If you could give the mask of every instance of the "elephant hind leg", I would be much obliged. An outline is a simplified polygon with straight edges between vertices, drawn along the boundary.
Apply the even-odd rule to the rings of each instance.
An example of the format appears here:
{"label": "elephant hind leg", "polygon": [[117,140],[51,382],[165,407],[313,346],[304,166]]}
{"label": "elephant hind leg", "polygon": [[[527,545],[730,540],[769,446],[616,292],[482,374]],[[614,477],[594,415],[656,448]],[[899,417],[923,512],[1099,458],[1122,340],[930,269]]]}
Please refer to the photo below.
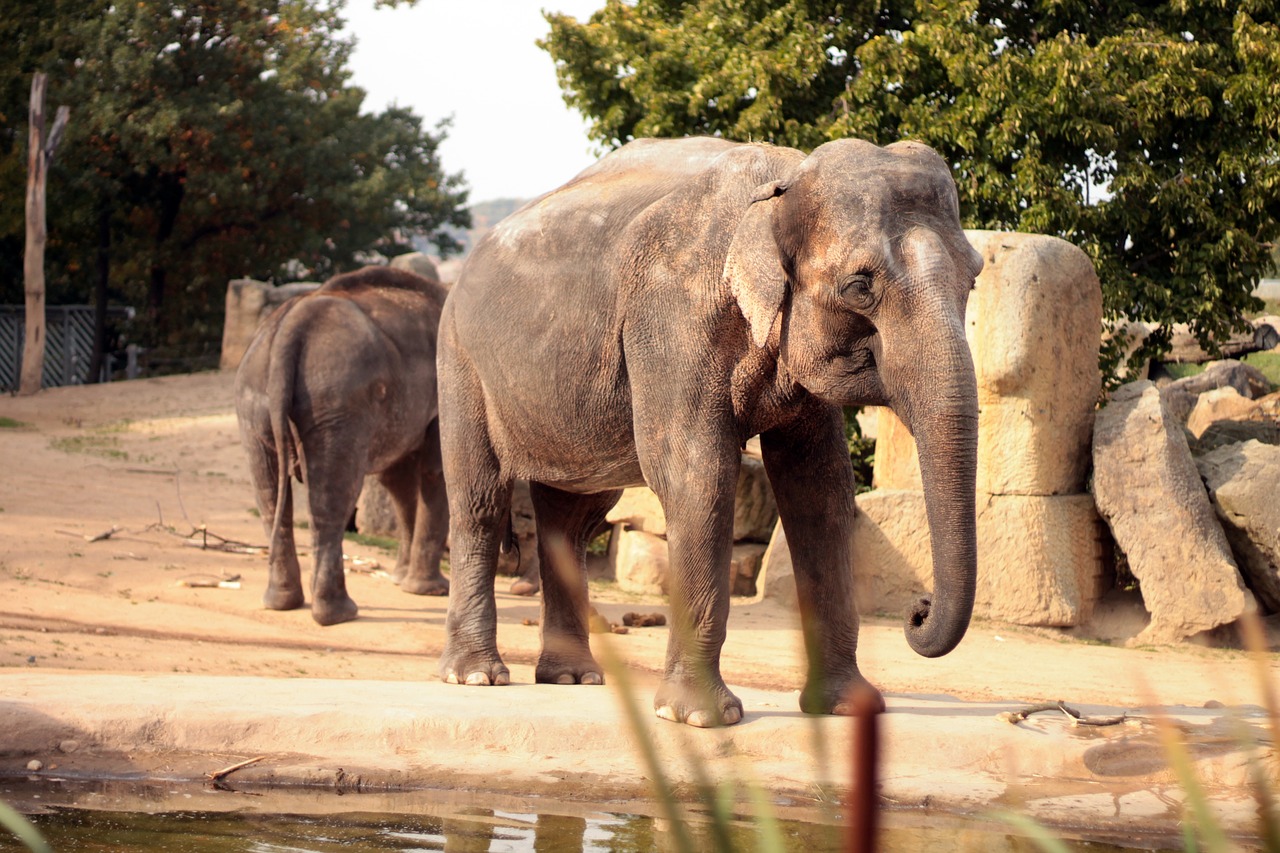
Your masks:
{"label": "elephant hind leg", "polygon": [[[256,503],[269,544],[268,583],[262,600],[266,608],[276,610],[290,610],[302,607],[305,601],[293,529],[293,512],[292,489],[287,487],[283,495],[279,494],[279,467],[276,449],[252,437],[245,441],[251,474],[255,487]],[[278,503],[282,501],[284,505],[279,530],[274,525]]]}
{"label": "elephant hind leg", "polygon": [[572,494],[539,483],[530,483],[530,492],[535,511],[542,590],[542,646],[534,676],[539,683],[584,684],[603,684],[603,671],[590,652],[588,620],[589,607],[585,566],[586,546],[622,493],[617,491],[586,495]]}
{"label": "elephant hind leg", "polygon": [[443,575],[440,568],[448,536],[449,511],[443,473],[438,420],[429,425],[423,445],[415,456],[412,478],[412,502],[405,507],[405,516],[411,516],[408,558],[398,582],[403,591],[418,595],[448,595],[449,582]]}
{"label": "elephant hind leg", "polygon": [[326,626],[354,620],[358,613],[358,608],[347,592],[343,564],[343,541],[347,521],[354,510],[366,471],[363,456],[351,452],[350,447],[367,447],[368,437],[331,430],[314,430],[303,438],[311,514],[314,568],[312,582],[312,614],[316,622]]}

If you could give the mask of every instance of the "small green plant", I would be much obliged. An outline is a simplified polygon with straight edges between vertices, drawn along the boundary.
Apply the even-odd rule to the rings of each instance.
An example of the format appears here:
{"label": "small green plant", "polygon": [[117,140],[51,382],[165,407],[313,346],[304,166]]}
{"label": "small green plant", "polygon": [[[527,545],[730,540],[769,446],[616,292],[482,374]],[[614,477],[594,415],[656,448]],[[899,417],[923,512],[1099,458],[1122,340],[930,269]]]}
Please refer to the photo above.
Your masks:
{"label": "small green plant", "polygon": [[8,417],[0,417],[0,428],[11,429],[20,429],[29,427],[30,425],[24,422]]}
{"label": "small green plant", "polygon": [[53,449],[67,453],[77,453],[91,455],[111,459],[128,460],[128,453],[119,448],[117,439],[111,436],[97,435],[80,435],[52,439],[50,445]]}
{"label": "small green plant", "polygon": [[1261,371],[1274,388],[1280,387],[1280,352],[1270,351],[1250,353],[1241,360]]}
{"label": "small green plant", "polygon": [[394,538],[354,532],[348,532],[344,534],[344,540],[366,546],[379,548],[385,551],[392,552],[398,549],[398,541]]}
{"label": "small green plant", "polygon": [[871,490],[874,470],[876,440],[863,435],[862,429],[856,418],[860,408],[847,407],[843,410],[846,439],[854,472],[855,486],[855,493],[859,494]]}

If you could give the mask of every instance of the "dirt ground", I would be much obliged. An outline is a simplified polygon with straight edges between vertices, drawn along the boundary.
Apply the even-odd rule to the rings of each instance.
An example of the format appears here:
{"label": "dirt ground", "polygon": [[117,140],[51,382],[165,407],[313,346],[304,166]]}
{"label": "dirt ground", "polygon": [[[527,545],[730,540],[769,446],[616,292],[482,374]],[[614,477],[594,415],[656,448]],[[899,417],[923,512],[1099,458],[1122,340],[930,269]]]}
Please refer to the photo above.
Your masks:
{"label": "dirt ground", "polygon": [[[436,680],[436,658],[443,647],[446,600],[404,594],[368,563],[390,567],[395,557],[376,546],[347,543],[355,568],[348,576],[349,589],[362,610],[358,621],[324,629],[313,622],[308,611],[272,612],[260,607],[266,576],[265,548],[238,553],[215,547],[224,540],[261,546],[265,541],[234,419],[230,373],[209,373],[45,391],[31,398],[0,398],[0,692],[4,669],[85,670],[109,673],[176,673],[397,680]],[[1069,632],[976,622],[957,651],[937,661],[918,658],[908,649],[897,618],[865,618],[858,655],[864,672],[888,694],[947,695],[966,700],[1071,701],[1124,707],[1157,702],[1175,705],[1256,704],[1257,685],[1240,650],[1199,646],[1128,648],[1122,642],[1143,627],[1141,606],[1133,601],[1110,603],[1093,626]],[[770,602],[735,601],[721,667],[729,684],[788,690],[800,687],[802,653],[795,614]],[[507,595],[508,578],[498,578],[499,644],[517,682],[530,682],[537,645],[538,600]],[[666,628],[634,628],[616,644],[633,667],[653,674],[662,667]],[[614,622],[626,611],[665,612],[664,600],[627,595],[608,583],[593,583],[593,602]],[[237,575],[228,586],[192,586]],[[1274,684],[1280,667],[1274,655],[1267,666]]]}

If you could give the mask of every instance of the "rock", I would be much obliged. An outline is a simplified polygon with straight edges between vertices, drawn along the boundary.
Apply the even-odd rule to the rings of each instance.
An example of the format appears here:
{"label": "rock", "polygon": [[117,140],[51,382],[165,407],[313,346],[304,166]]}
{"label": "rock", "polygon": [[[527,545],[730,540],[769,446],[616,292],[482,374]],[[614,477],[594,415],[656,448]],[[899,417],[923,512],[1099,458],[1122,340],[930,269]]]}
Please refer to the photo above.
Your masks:
{"label": "rock", "polygon": [[37,772],[43,769],[43,763],[39,760],[31,759],[26,766],[27,770],[33,772]]}
{"label": "rock", "polygon": [[1210,363],[1202,373],[1176,380],[1161,390],[1164,402],[1173,417],[1180,423],[1185,423],[1199,396],[1212,389],[1230,386],[1243,396],[1253,400],[1271,393],[1270,383],[1261,371],[1250,365],[1229,359]]}
{"label": "rock", "polygon": [[[1089,469],[1089,443],[1101,379],[1097,364],[1102,328],[1101,289],[1089,259],[1081,250],[1060,239],[1036,235],[973,231],[965,233],[986,261],[966,311],[966,331],[975,366],[980,404],[977,491],[1003,495],[1077,494],[1083,492]],[[921,489],[914,439],[891,411],[882,408],[876,431],[875,485],[882,489]]]}
{"label": "rock", "polygon": [[421,252],[411,252],[393,257],[388,264],[391,268],[402,269],[416,273],[438,283],[442,281],[438,268],[431,257]]}
{"label": "rock", "polygon": [[233,370],[238,367],[261,321],[290,297],[317,289],[321,284],[304,282],[278,286],[250,279],[239,279],[229,281],[225,301],[225,317],[220,362],[220,369]]}
{"label": "rock", "polygon": [[[749,455],[743,454],[735,497],[734,530],[734,541],[768,542],[777,518],[776,504],[761,460]],[[605,517],[612,524],[625,524],[635,529],[659,536],[666,536],[665,516],[657,496],[645,486],[625,489],[623,495]]]}
{"label": "rock", "polygon": [[1280,505],[1276,491],[1280,478],[1280,446],[1252,441],[1221,447],[1198,459],[1197,466],[1206,484],[1211,500],[1249,586],[1267,611],[1280,613]]}
{"label": "rock", "polygon": [[[979,495],[976,518],[979,563],[974,616],[1032,626],[1065,627],[1087,621],[1104,585],[1108,539],[1089,494],[1061,496]],[[933,588],[931,550],[923,493],[912,490],[877,490],[856,496],[858,512],[853,535],[854,579],[860,612],[904,615],[920,595]]]}
{"label": "rock", "polygon": [[59,751],[65,754],[73,753],[79,750],[80,746],[79,741],[72,739],[65,739],[59,742],[58,747]]}
{"label": "rock", "polygon": [[620,589],[631,592],[650,594],[664,594],[668,591],[669,571],[669,561],[666,541],[657,535],[622,524],[617,524],[614,528],[611,544],[616,582]]}
{"label": "rock", "polygon": [[1256,402],[1241,395],[1234,387],[1225,386],[1210,390],[1199,395],[1187,419],[1186,427],[1197,439],[1202,436],[1206,428],[1214,422],[1228,420],[1248,420],[1250,415],[1257,407]]}
{"label": "rock", "polygon": [[775,528],[762,561],[762,566],[756,581],[755,601],[767,599],[788,607],[794,607],[798,602],[790,552],[782,525],[778,523]]}
{"label": "rock", "polygon": [[1210,423],[1191,447],[1194,456],[1201,456],[1221,447],[1253,440],[1272,445],[1280,445],[1280,425],[1273,421],[1238,421],[1224,420]]}
{"label": "rock", "polygon": [[398,537],[399,526],[391,496],[376,475],[370,475],[365,478],[356,506],[355,522],[356,530],[364,535],[394,538]]}
{"label": "rock", "polygon": [[1278,341],[1275,329],[1270,324],[1253,322],[1250,329],[1240,332],[1232,332],[1223,340],[1217,341],[1221,355],[1212,355],[1202,347],[1197,337],[1192,333],[1188,324],[1174,324],[1171,331],[1170,348],[1161,361],[1181,363],[1204,363],[1223,356],[1234,357],[1249,353],[1273,348]]}
{"label": "rock", "polygon": [[734,544],[731,561],[730,580],[731,596],[755,596],[757,587],[757,578],[760,572],[767,546],[753,541]]}
{"label": "rock", "polygon": [[1144,603],[1153,618],[1135,642],[1173,642],[1235,620],[1253,606],[1252,596],[1245,590],[1222,528],[1203,488],[1181,426],[1152,382],[1143,380],[1121,386],[1099,413],[1094,440],[1094,493],[1098,508],[1141,585]]}

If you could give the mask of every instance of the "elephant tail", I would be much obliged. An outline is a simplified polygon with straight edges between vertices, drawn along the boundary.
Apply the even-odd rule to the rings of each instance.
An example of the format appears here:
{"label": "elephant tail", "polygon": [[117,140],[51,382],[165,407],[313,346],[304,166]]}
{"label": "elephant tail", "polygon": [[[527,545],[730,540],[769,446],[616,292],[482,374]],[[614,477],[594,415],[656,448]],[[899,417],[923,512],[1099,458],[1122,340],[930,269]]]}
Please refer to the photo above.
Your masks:
{"label": "elephant tail", "polygon": [[277,492],[273,525],[273,542],[284,522],[284,509],[290,503],[287,499],[291,492],[291,476],[297,457],[293,427],[289,415],[292,408],[295,390],[296,370],[303,336],[290,333],[289,329],[280,329],[275,340],[268,369],[267,394],[271,426],[277,457]]}
{"label": "elephant tail", "polygon": [[505,529],[499,545],[499,549],[502,554],[515,554],[517,563],[519,566],[520,558],[520,550],[518,538],[514,529],[513,512],[509,512],[506,519]]}

